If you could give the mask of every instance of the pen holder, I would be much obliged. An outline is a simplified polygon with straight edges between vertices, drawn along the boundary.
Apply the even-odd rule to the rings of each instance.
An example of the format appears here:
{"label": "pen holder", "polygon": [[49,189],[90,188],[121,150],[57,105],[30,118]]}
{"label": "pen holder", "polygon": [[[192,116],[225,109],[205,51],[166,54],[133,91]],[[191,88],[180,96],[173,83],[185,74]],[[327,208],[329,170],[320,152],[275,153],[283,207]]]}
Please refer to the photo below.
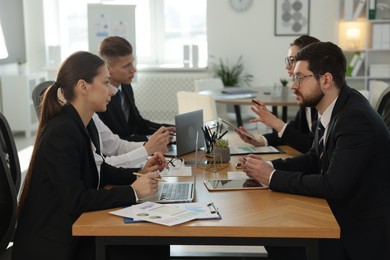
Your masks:
{"label": "pen holder", "polygon": [[209,157],[213,158],[213,161],[217,163],[222,163],[229,162],[230,160],[230,148],[228,147],[223,147],[219,146],[215,143],[214,143],[209,147],[208,151],[210,151],[206,153],[206,156]]}

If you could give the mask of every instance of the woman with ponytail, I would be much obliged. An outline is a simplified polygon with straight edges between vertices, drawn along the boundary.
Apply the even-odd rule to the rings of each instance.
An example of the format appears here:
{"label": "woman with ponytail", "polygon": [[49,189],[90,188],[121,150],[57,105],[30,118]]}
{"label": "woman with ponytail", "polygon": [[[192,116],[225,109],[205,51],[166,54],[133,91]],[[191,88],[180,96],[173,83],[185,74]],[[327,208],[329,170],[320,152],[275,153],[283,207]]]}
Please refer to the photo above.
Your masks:
{"label": "woman with ponytail", "polygon": [[[76,52],[67,58],[60,67],[56,82],[46,91],[42,105],[39,125],[30,166],[26,175],[20,199],[18,217],[18,224],[14,240],[13,255],[13,260],[30,259],[94,259],[94,239],[89,237],[72,237],[72,225],[83,212],[99,210],[134,204],[139,199],[157,192],[157,181],[154,179],[159,177],[158,172],[150,172],[137,179],[132,173],[138,169],[117,168],[104,164],[104,171],[97,170],[91,144],[94,140],[89,128],[92,115],[96,112],[104,112],[114,92],[109,83],[110,75],[104,61],[97,56],[87,52]],[[157,155],[144,170],[153,169],[163,169],[166,165],[164,158]],[[141,251],[139,247],[125,247],[132,255],[137,255],[137,251]],[[66,101],[66,105],[58,99],[57,91],[61,91]],[[103,189],[107,184],[116,185],[110,189]],[[121,251],[115,249],[116,254]]]}

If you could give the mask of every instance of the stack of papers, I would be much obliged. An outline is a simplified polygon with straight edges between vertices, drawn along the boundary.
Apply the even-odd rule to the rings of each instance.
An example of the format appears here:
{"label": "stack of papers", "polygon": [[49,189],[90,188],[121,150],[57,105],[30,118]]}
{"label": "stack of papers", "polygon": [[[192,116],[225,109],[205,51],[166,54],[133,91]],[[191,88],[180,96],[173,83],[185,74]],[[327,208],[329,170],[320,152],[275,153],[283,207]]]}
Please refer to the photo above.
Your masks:
{"label": "stack of papers", "polygon": [[193,203],[171,204],[162,204],[151,202],[144,202],[144,203],[135,205],[122,209],[110,212],[112,214],[126,218],[124,222],[128,223],[145,221],[168,226],[172,226],[197,219],[221,219],[220,215],[213,203]]}

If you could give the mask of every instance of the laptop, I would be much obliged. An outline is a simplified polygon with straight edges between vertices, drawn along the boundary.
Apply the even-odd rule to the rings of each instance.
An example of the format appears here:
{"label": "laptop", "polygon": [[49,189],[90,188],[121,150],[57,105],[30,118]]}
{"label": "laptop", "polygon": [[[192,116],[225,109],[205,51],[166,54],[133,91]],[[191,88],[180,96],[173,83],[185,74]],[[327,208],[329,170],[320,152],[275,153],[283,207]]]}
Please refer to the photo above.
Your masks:
{"label": "laptop", "polygon": [[204,141],[203,132],[200,130],[203,126],[203,109],[190,112],[179,114],[175,116],[176,136],[176,144],[172,144],[168,146],[169,151],[163,155],[174,157],[183,155],[195,151],[195,145],[196,133],[199,132],[199,139]]}
{"label": "laptop", "polygon": [[141,202],[150,201],[160,203],[185,203],[194,201],[196,181],[198,156],[198,143],[199,135],[200,130],[196,132],[195,149],[195,159],[193,175],[193,182],[159,182],[158,192],[150,196],[144,198],[139,201]]}

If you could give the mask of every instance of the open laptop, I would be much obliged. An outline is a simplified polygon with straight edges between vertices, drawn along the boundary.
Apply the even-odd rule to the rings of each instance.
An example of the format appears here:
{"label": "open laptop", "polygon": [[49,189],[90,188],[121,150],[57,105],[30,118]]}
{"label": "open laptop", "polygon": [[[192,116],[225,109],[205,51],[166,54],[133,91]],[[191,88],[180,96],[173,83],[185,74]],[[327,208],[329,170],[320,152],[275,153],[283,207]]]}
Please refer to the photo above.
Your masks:
{"label": "open laptop", "polygon": [[[167,156],[179,156],[195,151],[195,145],[196,133],[199,132],[199,139],[204,141],[203,132],[200,130],[203,126],[203,109],[190,112],[179,114],[175,116],[176,136],[176,144],[172,144],[168,146],[169,151],[163,155]],[[199,146],[203,148],[203,145]],[[202,144],[205,142],[201,142]]]}
{"label": "open laptop", "polygon": [[198,147],[199,131],[196,132],[195,149],[195,159],[193,175],[193,182],[159,182],[158,192],[150,196],[144,198],[139,201],[141,202],[150,201],[154,202],[163,203],[182,203],[191,202],[194,200],[195,192],[196,181],[198,156]]}

